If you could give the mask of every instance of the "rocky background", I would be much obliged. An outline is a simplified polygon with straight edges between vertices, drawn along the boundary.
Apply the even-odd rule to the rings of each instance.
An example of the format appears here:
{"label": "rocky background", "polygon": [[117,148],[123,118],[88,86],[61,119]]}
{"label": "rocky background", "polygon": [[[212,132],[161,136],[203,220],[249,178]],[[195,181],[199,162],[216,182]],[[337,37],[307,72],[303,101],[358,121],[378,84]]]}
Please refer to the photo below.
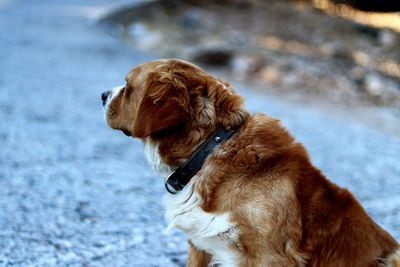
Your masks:
{"label": "rocky background", "polygon": [[[164,233],[164,227],[162,197],[165,193],[162,180],[152,172],[146,162],[141,143],[108,128],[104,120],[100,96],[103,91],[123,83],[126,74],[132,66],[162,56],[150,49],[157,38],[145,45],[141,42],[154,35],[144,26],[130,21],[127,28],[105,23],[114,20],[116,13],[122,18],[124,13],[132,20],[132,11],[151,2],[116,0],[111,2],[103,0],[69,1],[54,0],[22,1],[0,1],[0,122],[0,266],[185,266],[187,245],[182,232]],[[255,68],[252,60],[242,69],[232,64],[243,56],[247,63],[248,54],[228,53],[230,60],[222,60],[224,68],[205,67],[207,71],[228,80],[237,77],[241,82],[234,80],[234,86],[246,99],[246,104],[251,111],[263,112],[280,118],[289,129],[309,150],[313,162],[333,181],[351,190],[377,222],[400,240],[400,138],[394,133],[343,115],[349,110],[336,106],[328,112],[272,94],[279,88],[267,79],[260,88],[254,87],[246,74],[263,77],[265,67],[276,68],[280,79],[285,77],[283,70],[288,68],[287,73],[295,72],[297,67],[283,67],[279,70],[279,64],[297,65],[308,57],[293,55],[286,61],[280,52],[269,49],[265,53],[267,59],[255,60]],[[184,25],[202,25],[204,16],[215,16],[212,10],[205,12],[203,7],[188,11]],[[302,67],[314,70],[322,76],[338,75],[329,68],[322,72],[324,64],[309,56],[311,64]],[[143,34],[133,46],[130,39],[121,40],[127,29],[133,34],[139,34],[135,27]],[[379,120],[385,125],[392,124],[393,117],[380,116]],[[381,76],[390,83],[394,77]],[[381,75],[361,66],[361,70]],[[301,24],[286,24],[299,29]],[[153,9],[148,6],[140,14]],[[319,15],[321,11],[306,11]]]}
{"label": "rocky background", "polygon": [[[348,5],[341,4],[337,5],[326,0],[300,1],[275,1],[269,0],[259,1],[220,1],[216,0],[200,1],[188,1],[162,0],[148,3],[117,13],[109,19],[122,26],[122,36],[134,46],[153,51],[165,57],[179,57],[223,69],[235,80],[244,81],[268,93],[304,101],[321,101],[348,106],[356,105],[369,106],[400,107],[400,20],[400,15],[393,13],[363,12]],[[397,10],[397,5],[389,1],[345,1],[335,1],[341,3],[345,2],[364,9],[387,10]]]}

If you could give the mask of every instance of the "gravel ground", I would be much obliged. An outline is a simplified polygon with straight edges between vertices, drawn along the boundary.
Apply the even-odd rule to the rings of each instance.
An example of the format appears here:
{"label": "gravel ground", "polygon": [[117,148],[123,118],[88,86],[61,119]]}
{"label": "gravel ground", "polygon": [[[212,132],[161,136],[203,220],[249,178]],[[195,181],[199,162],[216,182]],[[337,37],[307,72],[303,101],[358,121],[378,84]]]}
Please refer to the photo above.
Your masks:
{"label": "gravel ground", "polygon": [[[132,66],[155,58],[154,56],[128,47],[96,23],[96,18],[107,10],[127,2],[117,0],[111,5],[105,0],[88,0],[83,4],[78,0],[4,1],[0,2],[0,94],[0,266],[185,266],[187,246],[183,234],[177,231],[168,234],[164,232],[162,197],[164,193],[162,181],[148,167],[140,143],[108,128],[104,121],[100,98],[101,91],[122,83],[125,75]],[[286,103],[247,91],[243,85],[237,85],[238,90],[246,96],[251,111],[261,111],[281,118],[291,131],[308,147],[313,160],[333,181],[352,190],[375,220],[400,240],[400,139],[333,115],[328,115],[304,107]]]}

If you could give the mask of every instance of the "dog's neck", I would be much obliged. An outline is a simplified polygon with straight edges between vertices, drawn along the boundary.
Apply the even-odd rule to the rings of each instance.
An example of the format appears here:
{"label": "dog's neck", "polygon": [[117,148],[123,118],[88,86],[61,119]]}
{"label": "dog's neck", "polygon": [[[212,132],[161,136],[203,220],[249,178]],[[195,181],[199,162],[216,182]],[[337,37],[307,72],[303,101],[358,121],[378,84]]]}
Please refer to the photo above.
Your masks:
{"label": "dog's neck", "polygon": [[233,135],[241,125],[240,125],[232,129],[228,127],[228,129],[223,128],[219,128],[210,134],[195,150],[185,161],[181,166],[172,166],[165,163],[159,152],[159,142],[154,140],[150,136],[143,139],[145,155],[153,170],[165,179],[165,186],[167,191],[172,194],[175,194],[183,189],[188,184],[190,180],[197,172],[201,167],[206,158],[213,152],[215,148]]}
{"label": "dog's neck", "polygon": [[[197,100],[192,103],[193,112],[196,116],[148,136],[144,140],[146,156],[154,170],[166,179],[171,173],[179,168],[183,168],[182,172],[176,172],[170,177],[168,184],[176,190],[181,190],[201,166],[203,162],[207,157],[219,143],[212,140],[209,137],[218,132],[223,142],[223,137],[232,135],[231,131],[239,128],[250,115],[243,105],[243,99],[232,89],[225,84],[213,79],[213,83],[208,84],[208,94],[201,97],[193,98]],[[208,148],[208,152],[201,151],[202,144],[208,143],[212,149]],[[206,155],[201,157],[195,156],[195,154]],[[188,166],[187,168],[179,167],[180,166]],[[173,178],[182,177],[177,180]],[[200,149],[199,153],[195,152]]]}
{"label": "dog's neck", "polygon": [[144,139],[143,138],[144,150],[147,161],[148,161],[154,171],[162,177],[165,178],[174,170],[178,168],[174,167],[164,163],[164,162],[159,152],[159,142],[157,141],[152,140],[150,136],[149,136]]}
{"label": "dog's neck", "polygon": [[185,163],[172,172],[166,179],[165,183],[165,187],[168,192],[172,194],[175,194],[180,191],[189,183],[191,179],[198,171],[202,166],[206,158],[213,152],[215,148],[228,139],[236,132],[239,127],[235,127],[237,128],[231,129],[219,128],[208,137],[195,151],[185,162]]}

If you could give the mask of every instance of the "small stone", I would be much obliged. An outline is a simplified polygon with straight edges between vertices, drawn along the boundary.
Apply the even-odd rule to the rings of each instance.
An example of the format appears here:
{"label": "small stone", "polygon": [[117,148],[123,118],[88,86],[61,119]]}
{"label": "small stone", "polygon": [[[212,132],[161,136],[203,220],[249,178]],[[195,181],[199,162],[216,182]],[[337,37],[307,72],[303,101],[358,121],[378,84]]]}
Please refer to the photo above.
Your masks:
{"label": "small stone", "polygon": [[259,74],[260,78],[272,84],[279,84],[281,80],[281,78],[279,72],[273,67],[268,66],[263,68],[259,71]]}
{"label": "small stone", "polygon": [[382,94],[384,90],[382,80],[378,76],[374,74],[370,74],[365,77],[365,87],[368,93],[373,96],[378,96]]}
{"label": "small stone", "polygon": [[392,31],[390,30],[381,30],[379,36],[379,41],[383,47],[393,47],[399,42],[398,35]]}
{"label": "small stone", "polygon": [[133,245],[134,244],[138,244],[143,243],[144,239],[145,239],[143,235],[138,234],[134,236],[132,240]]}
{"label": "small stone", "polygon": [[212,45],[205,47],[200,47],[194,48],[191,53],[190,57],[193,60],[204,64],[218,66],[218,67],[225,66],[229,66],[234,54],[233,50],[227,47],[223,44],[214,44],[216,45]]}
{"label": "small stone", "polygon": [[181,19],[180,22],[182,26],[183,27],[187,29],[194,30],[195,30],[200,27],[202,18],[204,15],[202,10],[198,8],[195,8],[187,10]]}
{"label": "small stone", "polygon": [[260,57],[254,56],[236,56],[232,61],[231,65],[233,73],[238,80],[242,80],[244,79],[250,74],[254,73],[260,69],[261,69],[262,65],[262,61]]}

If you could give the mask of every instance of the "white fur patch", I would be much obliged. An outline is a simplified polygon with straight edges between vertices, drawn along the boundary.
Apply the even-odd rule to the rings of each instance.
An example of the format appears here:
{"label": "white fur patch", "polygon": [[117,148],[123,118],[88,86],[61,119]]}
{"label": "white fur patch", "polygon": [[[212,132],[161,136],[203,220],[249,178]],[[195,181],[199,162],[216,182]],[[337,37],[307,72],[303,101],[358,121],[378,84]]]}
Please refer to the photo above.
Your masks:
{"label": "white fur patch", "polygon": [[151,166],[153,170],[165,179],[173,170],[173,168],[163,162],[159,154],[159,152],[158,143],[154,142],[151,141],[150,137],[146,137],[143,141],[144,145],[144,150],[146,157],[147,160]]}
{"label": "white fur patch", "polygon": [[123,86],[119,86],[114,88],[110,90],[111,92],[108,96],[108,98],[107,98],[104,106],[103,106],[105,114],[107,113],[108,107],[112,100],[114,98],[119,95],[119,94],[121,91],[125,86],[126,85],[121,85]]}
{"label": "white fur patch", "polygon": [[[200,197],[195,191],[193,187],[195,180],[200,179],[200,176],[194,176],[189,184],[181,191],[174,195],[167,194],[164,199],[166,206],[166,220],[169,225],[167,229],[177,228],[183,230],[187,236],[198,249],[203,250],[212,255],[212,263],[222,266],[238,266],[240,261],[240,253],[231,247],[238,242],[238,237],[236,225],[230,221],[228,213],[222,214],[216,214],[205,212],[200,206],[201,201]],[[158,152],[158,144],[148,137],[144,139],[144,148],[147,159],[155,172],[165,178],[172,172],[174,168],[164,163],[163,162]]]}
{"label": "white fur patch", "polygon": [[175,195],[166,195],[165,199],[166,207],[166,219],[169,224],[168,229],[177,228],[183,230],[187,236],[198,249],[203,250],[212,255],[212,264],[218,264],[221,266],[238,266],[240,261],[240,253],[231,247],[238,242],[237,230],[235,224],[229,221],[229,213],[220,214],[216,214],[205,212],[200,206],[200,198],[197,193],[193,190],[193,183],[191,182],[180,192]]}

